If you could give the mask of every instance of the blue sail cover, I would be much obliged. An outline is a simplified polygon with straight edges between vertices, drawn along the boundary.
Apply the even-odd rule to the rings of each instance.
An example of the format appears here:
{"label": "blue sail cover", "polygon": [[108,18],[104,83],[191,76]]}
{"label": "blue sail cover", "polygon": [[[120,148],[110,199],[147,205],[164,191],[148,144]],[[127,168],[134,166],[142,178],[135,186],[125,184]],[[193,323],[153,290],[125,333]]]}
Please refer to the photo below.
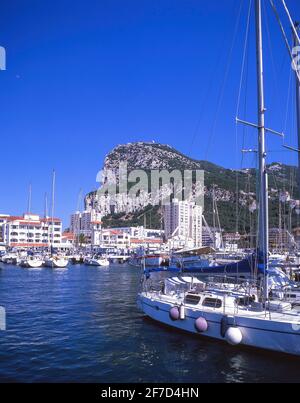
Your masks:
{"label": "blue sail cover", "polygon": [[183,270],[179,269],[181,268],[164,267],[159,267],[155,268],[145,268],[144,270],[144,274],[148,276],[150,276],[150,273],[166,272],[170,272],[179,273]]}
{"label": "blue sail cover", "polygon": [[[189,273],[215,274],[248,274],[250,275],[254,273],[257,261],[255,255],[251,255],[246,258],[240,261],[236,262],[231,262],[227,264],[214,266],[202,267],[186,267],[182,268],[182,272]],[[260,271],[260,269],[257,270]]]}
{"label": "blue sail cover", "polygon": [[258,268],[258,272],[263,272],[263,267],[257,264],[257,257],[253,254],[240,261],[236,262],[231,262],[227,264],[221,265],[202,267],[192,267],[174,268],[168,267],[146,268],[144,273],[150,275],[151,272],[172,272],[208,274],[210,275],[217,274],[246,274],[250,275],[254,274],[256,266]]}

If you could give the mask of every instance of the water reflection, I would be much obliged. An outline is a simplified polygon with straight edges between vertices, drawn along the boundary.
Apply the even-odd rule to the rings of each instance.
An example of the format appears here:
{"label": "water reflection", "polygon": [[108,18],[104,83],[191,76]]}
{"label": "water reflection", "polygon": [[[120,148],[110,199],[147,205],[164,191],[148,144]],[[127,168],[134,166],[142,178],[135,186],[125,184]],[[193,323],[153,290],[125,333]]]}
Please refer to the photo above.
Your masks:
{"label": "water reflection", "polygon": [[136,295],[140,280],[139,271],[134,268],[117,265],[109,269],[72,266],[67,270],[58,271],[50,269],[28,270],[5,265],[0,272],[0,304],[7,309],[7,331],[0,333],[0,381],[123,382],[275,382],[283,381],[298,382],[300,374],[299,360],[284,356],[247,349],[234,348],[224,343],[208,340],[198,335],[190,335],[161,325],[143,316],[136,307]]}

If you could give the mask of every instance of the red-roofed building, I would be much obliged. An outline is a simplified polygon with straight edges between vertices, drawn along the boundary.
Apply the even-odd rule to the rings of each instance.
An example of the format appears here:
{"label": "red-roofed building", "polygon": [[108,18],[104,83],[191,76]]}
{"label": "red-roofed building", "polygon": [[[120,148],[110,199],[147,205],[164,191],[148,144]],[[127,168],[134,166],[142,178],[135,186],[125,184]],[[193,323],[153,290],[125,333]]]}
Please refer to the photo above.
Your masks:
{"label": "red-roofed building", "polygon": [[75,243],[75,235],[71,232],[64,232],[62,235],[62,244],[67,245],[67,246],[74,245]]}
{"label": "red-roofed building", "polygon": [[163,240],[160,238],[145,238],[141,239],[137,238],[131,238],[130,243],[131,248],[134,249],[142,247],[148,249],[157,249],[162,243],[163,245]]}
{"label": "red-roofed building", "polygon": [[0,215],[0,221],[2,237],[2,241],[9,247],[47,247],[51,245],[57,246],[61,245],[62,224],[60,218],[40,218],[40,216],[31,213],[27,213],[22,216],[8,216]]}
{"label": "red-roofed building", "polygon": [[101,235],[101,241],[102,246],[108,247],[123,248],[129,248],[130,246],[130,236],[128,233],[121,231],[113,229],[103,229]]}

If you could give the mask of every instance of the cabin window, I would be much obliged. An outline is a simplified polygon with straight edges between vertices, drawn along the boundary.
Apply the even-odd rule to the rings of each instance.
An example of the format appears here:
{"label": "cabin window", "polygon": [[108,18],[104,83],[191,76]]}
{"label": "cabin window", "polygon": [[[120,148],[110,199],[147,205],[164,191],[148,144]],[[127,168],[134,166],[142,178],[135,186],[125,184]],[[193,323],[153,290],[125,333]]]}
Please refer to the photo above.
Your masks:
{"label": "cabin window", "polygon": [[236,302],[237,300],[238,305],[243,306],[247,306],[252,303],[255,302],[255,297],[253,296],[245,296],[247,297],[243,297],[237,298]]}
{"label": "cabin window", "polygon": [[202,305],[206,307],[221,308],[222,304],[222,301],[220,299],[216,298],[206,297],[208,298],[205,298],[202,304]]}
{"label": "cabin window", "polygon": [[286,294],[287,299],[288,298],[292,298],[295,299],[297,297],[296,294]]}
{"label": "cabin window", "polygon": [[200,301],[200,296],[195,294],[187,294],[185,298],[185,303],[188,304],[197,305]]}

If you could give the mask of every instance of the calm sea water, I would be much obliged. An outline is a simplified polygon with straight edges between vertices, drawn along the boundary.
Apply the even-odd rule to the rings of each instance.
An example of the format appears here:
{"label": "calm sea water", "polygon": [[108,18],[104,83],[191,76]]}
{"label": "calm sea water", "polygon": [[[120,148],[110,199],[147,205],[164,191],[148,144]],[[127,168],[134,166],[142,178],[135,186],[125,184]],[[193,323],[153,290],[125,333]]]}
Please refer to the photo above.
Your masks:
{"label": "calm sea water", "polygon": [[66,270],[55,270],[49,269],[31,270],[0,264],[0,305],[6,307],[7,317],[7,330],[0,332],[0,382],[194,382],[259,382],[300,381],[300,360],[270,353],[242,350],[218,342],[205,340],[200,337],[187,334],[162,326],[144,317],[136,306],[136,296],[139,285],[139,270],[125,266],[117,265],[108,269],[82,266],[71,266]]}

